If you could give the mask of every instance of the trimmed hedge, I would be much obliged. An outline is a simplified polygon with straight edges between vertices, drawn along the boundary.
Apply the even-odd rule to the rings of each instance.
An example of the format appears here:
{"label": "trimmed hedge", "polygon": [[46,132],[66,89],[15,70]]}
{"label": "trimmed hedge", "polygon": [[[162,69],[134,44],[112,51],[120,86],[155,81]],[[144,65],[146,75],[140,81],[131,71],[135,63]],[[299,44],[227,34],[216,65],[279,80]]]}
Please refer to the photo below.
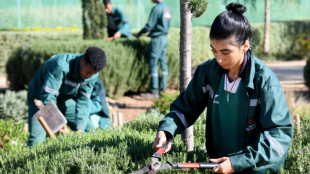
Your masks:
{"label": "trimmed hedge", "polygon": [[23,91],[16,92],[10,91],[6,91],[5,93],[1,93],[0,96],[0,119],[11,120],[9,119],[14,120],[15,123],[25,123],[27,122],[28,114],[27,98],[27,91],[23,90]]}
{"label": "trimmed hedge", "polygon": [[[3,149],[0,148],[0,173],[95,173],[128,173],[144,167],[150,164],[151,156],[153,152],[151,147],[155,137],[158,123],[162,118],[157,111],[141,115],[133,121],[121,127],[114,127],[113,129],[101,130],[97,129],[96,131],[82,135],[74,132],[70,135],[60,135],[54,140],[47,138],[46,142],[31,149],[25,147],[25,138],[20,138],[15,148],[11,145]],[[295,130],[293,139],[289,151],[285,167],[280,173],[306,173],[310,171],[310,124],[309,115],[302,115],[301,130],[304,136],[299,136]],[[169,153],[163,155],[163,164],[168,160],[174,162],[203,162],[209,160],[204,147],[205,121],[207,120],[204,112],[194,125],[195,138],[194,136],[195,147],[193,152],[188,153],[181,140],[179,135],[174,139],[172,149]],[[188,170],[184,169],[182,170],[174,170],[158,172],[159,173],[211,173],[211,170],[202,170],[194,169]],[[17,126],[15,133],[22,130],[22,126]],[[11,128],[15,126],[12,122],[9,122]],[[0,119],[0,126],[3,123]],[[22,134],[25,137],[28,135]]]}
{"label": "trimmed hedge", "polygon": [[66,31],[58,32],[19,32],[13,31],[15,32],[9,31],[1,31],[0,34],[0,55],[1,59],[0,64],[0,75],[5,75],[5,66],[9,58],[14,50],[21,46],[27,46],[31,41],[39,39],[58,40],[60,39],[65,40],[69,40],[69,39],[81,37],[81,33],[79,32],[64,32]]}

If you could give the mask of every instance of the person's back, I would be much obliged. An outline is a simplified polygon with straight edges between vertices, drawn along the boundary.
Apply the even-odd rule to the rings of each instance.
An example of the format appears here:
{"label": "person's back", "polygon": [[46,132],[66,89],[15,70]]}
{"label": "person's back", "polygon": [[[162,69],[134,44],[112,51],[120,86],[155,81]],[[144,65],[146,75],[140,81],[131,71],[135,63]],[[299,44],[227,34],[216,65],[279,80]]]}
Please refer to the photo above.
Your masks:
{"label": "person's back", "polygon": [[[153,0],[151,1],[157,4],[152,8],[147,24],[140,31],[140,32],[134,35],[137,39],[143,34],[149,32],[149,36],[152,38],[149,47],[149,55],[148,53],[149,61],[149,67],[150,71],[149,73],[151,77],[150,89],[150,93],[141,94],[142,97],[149,98],[159,98],[159,90],[165,91],[167,87],[168,73],[168,68],[166,56],[166,51],[168,43],[167,35],[170,27],[171,15],[169,7],[161,0]],[[159,60],[162,73],[162,77],[160,80],[160,88],[158,81],[159,81],[158,68],[157,63]]]}
{"label": "person's back", "polygon": [[164,1],[160,1],[162,2],[158,2],[153,8],[150,17],[149,23],[148,23],[152,29],[151,28],[149,36],[151,37],[154,37],[162,35],[167,35],[169,31],[170,27],[171,17],[170,10],[166,3]]}

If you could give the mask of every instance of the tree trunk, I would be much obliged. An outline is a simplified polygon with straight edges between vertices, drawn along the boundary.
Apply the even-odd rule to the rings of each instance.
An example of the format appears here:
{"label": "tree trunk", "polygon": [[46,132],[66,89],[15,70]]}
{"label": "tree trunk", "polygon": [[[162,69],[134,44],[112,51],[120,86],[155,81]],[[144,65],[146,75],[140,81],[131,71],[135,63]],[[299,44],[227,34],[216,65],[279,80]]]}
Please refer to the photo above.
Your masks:
{"label": "tree trunk", "polygon": [[270,19],[270,9],[269,0],[265,0],[265,20],[264,35],[264,52],[265,54],[269,54],[269,35]]}
{"label": "tree trunk", "polygon": [[[180,36],[180,92],[183,92],[186,88],[190,81],[191,77],[191,52],[192,24],[191,19],[192,21],[192,15],[191,11],[189,7],[189,1],[187,0],[180,0],[180,15],[181,19]],[[194,141],[193,126],[190,126],[190,127],[186,129],[184,133],[182,135],[182,139],[187,148],[187,151],[193,151],[194,149]]]}

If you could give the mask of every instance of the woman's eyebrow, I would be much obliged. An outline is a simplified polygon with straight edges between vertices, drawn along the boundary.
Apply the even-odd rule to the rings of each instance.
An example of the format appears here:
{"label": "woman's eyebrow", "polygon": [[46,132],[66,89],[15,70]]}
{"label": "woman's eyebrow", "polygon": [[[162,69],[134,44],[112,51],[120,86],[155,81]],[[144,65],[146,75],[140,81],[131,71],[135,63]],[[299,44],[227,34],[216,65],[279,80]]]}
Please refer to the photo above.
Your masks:
{"label": "woman's eyebrow", "polygon": [[[219,50],[222,51],[232,51],[229,49],[221,49],[223,50]],[[214,49],[212,45],[210,43],[210,47],[213,49]]]}

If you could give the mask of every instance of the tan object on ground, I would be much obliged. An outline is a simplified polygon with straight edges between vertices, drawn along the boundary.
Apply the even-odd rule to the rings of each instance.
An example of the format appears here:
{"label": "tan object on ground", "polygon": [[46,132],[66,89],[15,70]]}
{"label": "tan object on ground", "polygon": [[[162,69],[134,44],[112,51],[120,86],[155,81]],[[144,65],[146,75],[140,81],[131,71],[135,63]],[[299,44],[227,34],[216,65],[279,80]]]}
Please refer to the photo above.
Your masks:
{"label": "tan object on ground", "polygon": [[64,128],[67,123],[67,121],[63,115],[55,105],[51,102],[44,106],[42,102],[40,100],[36,100],[34,101],[39,110],[39,111],[35,113],[34,117],[37,118],[47,133],[49,137],[54,138],[54,134],[63,128]]}

